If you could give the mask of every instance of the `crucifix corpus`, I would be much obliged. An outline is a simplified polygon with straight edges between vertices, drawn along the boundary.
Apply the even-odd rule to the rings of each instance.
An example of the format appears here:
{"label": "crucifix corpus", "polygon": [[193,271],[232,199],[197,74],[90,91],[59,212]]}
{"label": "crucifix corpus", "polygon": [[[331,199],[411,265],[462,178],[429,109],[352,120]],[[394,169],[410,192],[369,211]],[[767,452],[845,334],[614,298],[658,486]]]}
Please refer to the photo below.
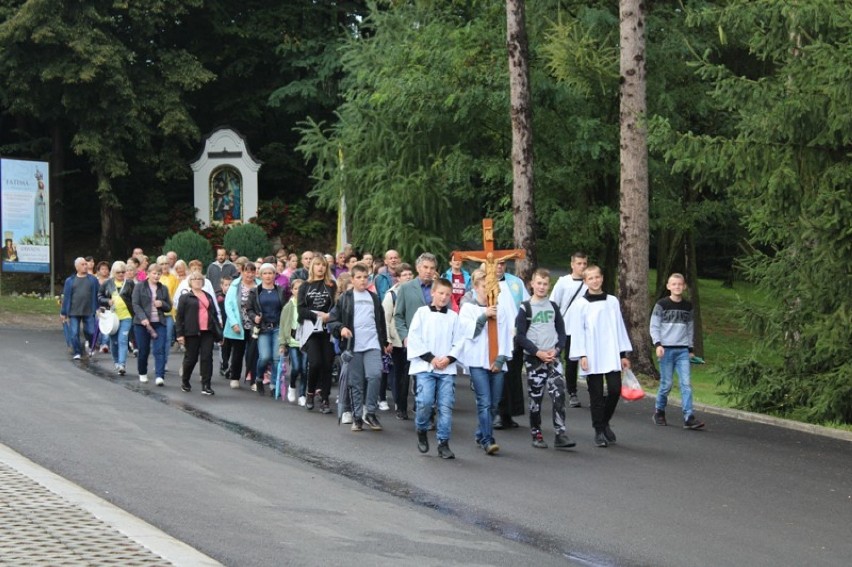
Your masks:
{"label": "crucifix corpus", "polygon": [[[487,218],[482,220],[483,242],[483,250],[475,251],[455,251],[451,254],[454,260],[466,260],[484,262],[486,277],[486,295],[488,307],[496,306],[500,290],[496,272],[497,264],[512,259],[525,259],[525,251],[520,249],[510,250],[494,250],[493,219]],[[489,357],[492,369],[498,354],[498,343],[497,322],[495,318],[488,318],[487,326],[489,341]]]}

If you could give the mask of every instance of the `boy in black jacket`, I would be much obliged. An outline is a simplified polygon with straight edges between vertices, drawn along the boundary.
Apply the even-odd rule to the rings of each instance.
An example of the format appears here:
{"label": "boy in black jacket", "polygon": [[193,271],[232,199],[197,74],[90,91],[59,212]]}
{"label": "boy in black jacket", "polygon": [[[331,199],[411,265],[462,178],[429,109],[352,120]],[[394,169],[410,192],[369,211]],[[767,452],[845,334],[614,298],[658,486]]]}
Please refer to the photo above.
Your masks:
{"label": "boy in black jacket", "polygon": [[[341,346],[346,348],[340,357],[352,355],[349,365],[349,386],[352,398],[353,421],[352,431],[361,431],[365,423],[371,430],[381,430],[382,426],[376,416],[382,367],[382,347],[389,351],[392,347],[388,346],[384,312],[376,295],[367,290],[369,283],[369,269],[363,264],[355,264],[351,270],[353,289],[344,292],[329,317],[328,328],[333,335],[341,340]],[[366,407],[366,413],[362,419],[362,407]],[[366,399],[363,397],[366,383]]]}

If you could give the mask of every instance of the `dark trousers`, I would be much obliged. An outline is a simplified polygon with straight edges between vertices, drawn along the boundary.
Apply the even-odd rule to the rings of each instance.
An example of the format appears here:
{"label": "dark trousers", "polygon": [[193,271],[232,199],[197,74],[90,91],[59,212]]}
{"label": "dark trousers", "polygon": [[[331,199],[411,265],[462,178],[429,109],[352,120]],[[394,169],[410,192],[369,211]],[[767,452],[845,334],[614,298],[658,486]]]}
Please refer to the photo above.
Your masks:
{"label": "dark trousers", "polygon": [[379,399],[381,401],[386,401],[386,393],[388,388],[388,384],[389,374],[386,372],[382,372],[380,380]]}
{"label": "dark trousers", "polygon": [[223,341],[221,351],[221,366],[222,370],[227,370],[229,366],[232,349],[232,339],[225,338]]}
{"label": "dark trousers", "polygon": [[245,340],[231,339],[231,351],[229,377],[232,380],[240,380],[242,373],[244,360],[249,375],[256,366],[257,356],[257,349],[248,329],[245,333]]}
{"label": "dark trousers", "polygon": [[505,422],[509,417],[524,415],[525,410],[524,405],[524,387],[522,377],[522,371],[524,354],[523,349],[515,349],[513,352],[513,359],[507,362],[507,370],[504,376],[504,382],[503,395],[499,405],[499,413]]}
{"label": "dark trousers", "polygon": [[392,394],[397,411],[408,412],[408,400],[410,383],[409,370],[409,362],[407,359],[407,349],[403,347],[394,347],[392,351],[393,369]]}
{"label": "dark trousers", "polygon": [[[587,375],[586,377],[590,398],[591,416],[593,426],[596,432],[601,431],[608,425],[620,398],[621,388],[621,372],[616,371],[603,374]],[[604,380],[606,381],[607,395],[604,395]]]}
{"label": "dark trousers", "polygon": [[569,396],[577,394],[577,387],[579,360],[570,360],[569,356],[571,341],[571,337],[568,335],[564,352],[564,356],[565,362],[564,366],[565,370],[565,377],[566,391]]}
{"label": "dark trousers", "polygon": [[182,379],[185,385],[189,385],[191,375],[200,357],[200,371],[202,387],[209,387],[211,383],[213,364],[213,348],[214,340],[213,333],[209,331],[202,331],[200,335],[196,336],[188,336],[184,337],[184,342],[185,350],[183,362]]}
{"label": "dark trousers", "polygon": [[317,389],[321,390],[321,400],[327,402],[330,396],[332,367],[334,358],[334,349],[329,334],[323,331],[312,334],[305,344],[304,348],[308,358],[308,394],[314,393]]}

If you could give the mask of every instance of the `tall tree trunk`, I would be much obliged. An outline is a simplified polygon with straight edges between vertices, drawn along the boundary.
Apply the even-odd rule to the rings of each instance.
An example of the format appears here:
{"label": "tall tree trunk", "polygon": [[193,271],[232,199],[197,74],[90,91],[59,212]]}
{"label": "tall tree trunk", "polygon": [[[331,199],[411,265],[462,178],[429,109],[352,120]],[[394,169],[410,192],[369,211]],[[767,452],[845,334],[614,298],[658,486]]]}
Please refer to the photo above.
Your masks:
{"label": "tall tree trunk", "polygon": [[672,272],[679,271],[676,267],[683,254],[683,235],[679,229],[661,228],[659,232],[658,243],[657,270],[657,277],[653,299],[659,299],[667,295],[666,286],[668,278]]}
{"label": "tall tree trunk", "polygon": [[115,228],[114,217],[118,212],[120,206],[112,190],[111,180],[101,170],[97,170],[96,173],[98,185],[97,191],[99,198],[100,208],[101,234],[98,249],[98,256],[107,258],[112,257],[113,253],[112,249],[115,242]]}
{"label": "tall tree trunk", "polygon": [[703,328],[703,320],[700,302],[697,260],[695,241],[695,230],[689,230],[686,236],[687,242],[687,259],[686,264],[687,268],[686,279],[689,284],[689,296],[693,305],[694,329],[694,353],[700,357],[704,357]]}
{"label": "tall tree trunk", "polygon": [[53,124],[51,131],[52,148],[49,162],[50,170],[49,187],[50,217],[52,222],[51,237],[53,244],[54,257],[51,259],[54,263],[54,273],[61,277],[66,273],[64,237],[65,199],[65,190],[64,186],[65,174],[65,147],[62,129],[58,124]]}
{"label": "tall tree trunk", "polygon": [[515,247],[526,250],[526,260],[517,262],[517,275],[527,281],[537,264],[535,234],[535,214],[533,196],[533,165],[532,120],[528,57],[529,59],[528,40],[525,27],[525,0],[506,0],[507,18],[507,43],[509,63],[512,132],[513,202],[514,237]]}
{"label": "tall tree trunk", "polygon": [[619,297],[633,349],[632,360],[635,372],[657,377],[657,372],[651,357],[651,341],[649,331],[648,273],[649,269],[649,216],[648,171],[646,127],[646,105],[644,15],[644,4],[642,0],[620,0],[620,174]]}

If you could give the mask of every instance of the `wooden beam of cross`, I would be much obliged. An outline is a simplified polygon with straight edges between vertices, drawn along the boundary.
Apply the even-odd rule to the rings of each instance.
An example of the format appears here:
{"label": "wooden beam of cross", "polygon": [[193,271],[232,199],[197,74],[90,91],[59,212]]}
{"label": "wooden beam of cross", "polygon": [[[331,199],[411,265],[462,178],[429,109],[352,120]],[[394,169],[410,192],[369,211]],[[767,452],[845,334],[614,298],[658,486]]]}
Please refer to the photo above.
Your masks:
{"label": "wooden beam of cross", "polygon": [[[483,250],[475,251],[453,251],[452,256],[453,260],[470,260],[484,263],[486,275],[486,293],[487,307],[496,306],[500,290],[496,270],[498,264],[511,259],[526,259],[525,250],[520,249],[510,250],[494,250],[493,219],[487,218],[482,220],[483,240]],[[498,344],[497,322],[496,318],[489,318],[487,324],[489,343],[489,359],[493,368],[499,351]]]}

